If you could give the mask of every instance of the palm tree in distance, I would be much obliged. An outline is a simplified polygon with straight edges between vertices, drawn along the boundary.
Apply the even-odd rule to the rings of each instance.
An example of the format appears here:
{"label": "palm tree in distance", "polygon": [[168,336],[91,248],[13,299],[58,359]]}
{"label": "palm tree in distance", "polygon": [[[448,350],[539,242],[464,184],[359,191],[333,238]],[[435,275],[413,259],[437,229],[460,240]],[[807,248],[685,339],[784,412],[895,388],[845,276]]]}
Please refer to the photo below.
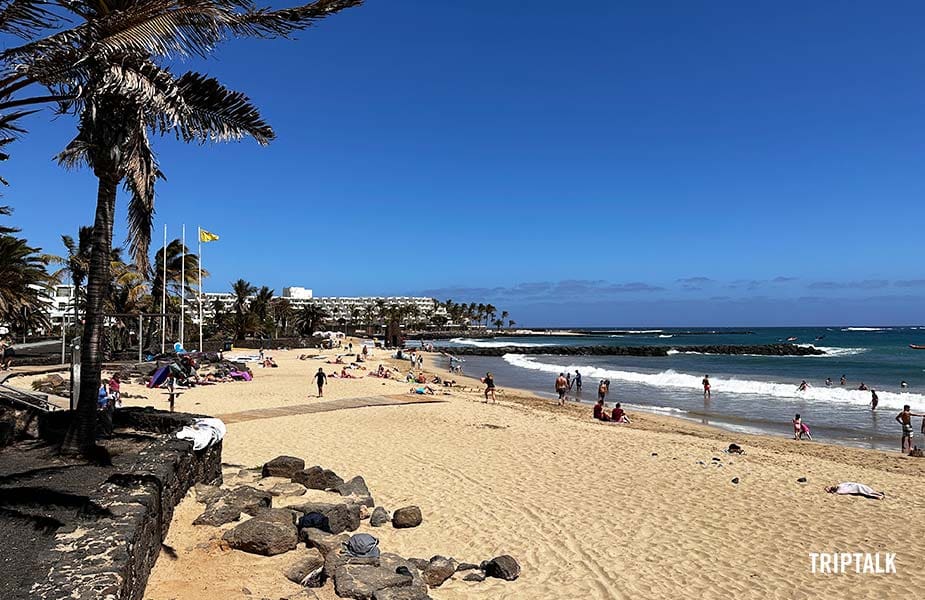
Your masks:
{"label": "palm tree in distance", "polygon": [[[52,278],[46,273],[44,257],[39,254],[39,250],[28,245],[26,240],[10,235],[20,230],[0,225],[0,321],[11,325],[12,329],[26,333],[32,328],[48,326],[45,307],[40,290],[52,282]],[[0,206],[0,215],[9,215],[11,211],[8,207]]]}
{"label": "palm tree in distance", "polygon": [[503,310],[502,312],[501,310],[500,318],[502,322],[502,325],[498,327],[500,328],[499,329],[503,328],[503,323],[503,322],[507,320],[509,316],[509,312],[507,310]]}
{"label": "palm tree in distance", "polygon": [[244,339],[249,331],[252,331],[254,322],[253,315],[250,311],[251,298],[257,291],[256,287],[245,280],[240,279],[232,284],[232,292],[235,298],[233,303],[234,317],[234,331],[235,339]]}
{"label": "palm tree in distance", "polygon": [[516,325],[516,321],[512,320],[509,320],[508,323],[508,328],[511,329]]}
{"label": "palm tree in distance", "polygon": [[[251,137],[264,146],[276,136],[246,95],[228,89],[214,79],[192,71],[177,77],[165,64],[177,58],[210,57],[220,43],[236,37],[276,38],[287,36],[345,8],[361,4],[363,0],[317,0],[309,4],[278,10],[258,8],[246,0],[69,0],[31,11],[17,22],[27,23],[29,43],[0,52],[0,59],[10,72],[29,74],[15,86],[36,82],[48,88],[63,113],[78,116],[77,135],[57,158],[66,167],[91,167],[98,184],[91,259],[88,273],[86,326],[82,335],[81,386],[77,414],[62,445],[62,452],[90,454],[95,443],[96,397],[100,381],[104,299],[109,277],[109,260],[118,186],[123,183],[130,195],[128,214],[129,252],[141,269],[146,270],[154,207],[154,184],[162,175],[150,142],[150,134],[173,134],[185,142],[228,141]],[[25,1],[4,4],[0,19],[13,4],[24,10],[40,3]],[[14,108],[0,103],[0,110]]]}
{"label": "palm tree in distance", "polygon": [[75,315],[82,305],[81,300],[81,292],[88,273],[93,231],[91,226],[81,226],[78,230],[77,240],[68,235],[62,235],[61,239],[67,253],[65,257],[54,257],[52,261],[63,266],[51,275],[62,282],[67,276],[74,287],[73,296],[73,304],[75,308]]}

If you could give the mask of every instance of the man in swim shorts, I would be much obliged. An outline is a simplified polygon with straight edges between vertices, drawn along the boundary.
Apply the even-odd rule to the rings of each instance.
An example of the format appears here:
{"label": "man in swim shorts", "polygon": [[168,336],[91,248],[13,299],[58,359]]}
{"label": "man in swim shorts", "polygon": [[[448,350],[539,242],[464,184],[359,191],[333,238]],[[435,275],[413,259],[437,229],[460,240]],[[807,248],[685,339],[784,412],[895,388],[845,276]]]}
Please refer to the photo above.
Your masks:
{"label": "man in swim shorts", "polygon": [[704,392],[704,398],[707,399],[711,398],[711,387],[709,379],[709,375],[705,375],[702,381]]}
{"label": "man in swim shorts", "polygon": [[[925,416],[919,414],[911,413],[910,405],[904,405],[903,411],[896,415],[895,420],[900,423],[902,427],[901,450],[902,454],[907,454],[912,448],[912,439],[913,435],[912,424],[912,417],[917,416]],[[925,423],[923,423],[923,431],[925,431]]]}
{"label": "man in swim shorts", "polygon": [[568,388],[568,383],[564,373],[560,373],[555,382],[555,388],[558,395],[558,405],[564,405]]}

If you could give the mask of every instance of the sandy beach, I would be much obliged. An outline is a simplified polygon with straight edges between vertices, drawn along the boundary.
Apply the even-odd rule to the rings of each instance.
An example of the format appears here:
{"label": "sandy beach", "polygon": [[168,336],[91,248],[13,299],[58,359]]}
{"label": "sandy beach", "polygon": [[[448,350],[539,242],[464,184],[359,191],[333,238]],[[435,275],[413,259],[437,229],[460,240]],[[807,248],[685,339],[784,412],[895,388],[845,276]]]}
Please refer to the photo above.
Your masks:
{"label": "sandy beach", "polygon": [[[223,458],[230,482],[242,467],[256,467],[280,454],[298,456],[348,477],[363,474],[378,504],[390,509],[414,503],[422,507],[425,523],[410,531],[360,526],[380,539],[382,549],[420,558],[440,554],[475,563],[505,552],[518,558],[524,571],[517,582],[452,580],[430,593],[436,599],[719,598],[915,597],[924,585],[925,526],[918,517],[925,508],[925,460],[888,453],[762,436],[735,434],[668,417],[635,413],[632,426],[593,423],[588,406],[555,407],[551,402],[506,389],[497,405],[483,404],[478,393],[458,391],[436,397],[439,403],[359,408],[229,423]],[[267,559],[230,550],[219,541],[224,529],[191,526],[202,509],[191,492],[177,511],[163,552],[151,577],[145,599],[180,600],[199,598],[284,598],[300,592],[280,572],[295,560],[290,553]],[[279,369],[255,369],[255,381],[202,387],[184,392],[177,409],[221,416],[259,408],[295,406],[340,399],[408,393],[409,384],[378,379],[330,380],[323,400],[311,395],[310,376],[322,365],[328,373],[336,368],[317,359],[299,361],[299,351],[275,351]],[[810,552],[896,552],[896,574],[812,574]],[[883,501],[827,494],[823,487],[843,481],[860,481],[886,493]],[[123,385],[127,405],[166,406],[166,396],[134,384]],[[746,449],[744,457],[722,453],[732,440]],[[318,598],[334,598],[330,586],[316,592]],[[374,369],[385,353],[379,350],[368,364]]]}

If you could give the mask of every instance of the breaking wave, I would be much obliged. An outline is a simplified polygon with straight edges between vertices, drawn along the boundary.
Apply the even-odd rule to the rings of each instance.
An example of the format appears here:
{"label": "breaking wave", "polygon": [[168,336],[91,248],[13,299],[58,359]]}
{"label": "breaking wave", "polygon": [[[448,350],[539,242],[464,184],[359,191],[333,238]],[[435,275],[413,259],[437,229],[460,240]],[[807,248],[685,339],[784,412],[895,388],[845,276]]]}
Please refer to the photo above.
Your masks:
{"label": "breaking wave", "polygon": [[[870,392],[833,387],[811,387],[803,392],[797,392],[797,384],[730,378],[711,378],[712,390],[716,393],[725,393],[771,397],[816,402],[827,404],[845,404],[865,407],[870,401]],[[540,362],[537,358],[524,355],[507,354],[502,358],[512,366],[553,374],[562,372],[579,370],[585,378],[607,379],[658,387],[702,391],[702,375],[691,375],[670,370],[654,373],[649,373],[609,369],[585,365],[573,365],[564,366]],[[914,412],[925,410],[925,396],[919,394],[890,392],[878,390],[881,406],[900,410],[904,404],[910,404]]]}

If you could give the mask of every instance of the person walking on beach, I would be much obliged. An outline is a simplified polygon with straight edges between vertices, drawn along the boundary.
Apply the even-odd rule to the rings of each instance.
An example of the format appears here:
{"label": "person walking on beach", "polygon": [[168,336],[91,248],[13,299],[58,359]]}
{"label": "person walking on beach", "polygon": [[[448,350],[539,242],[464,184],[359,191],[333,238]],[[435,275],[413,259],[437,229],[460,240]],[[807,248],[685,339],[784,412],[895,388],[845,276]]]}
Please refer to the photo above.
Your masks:
{"label": "person walking on beach", "polygon": [[601,380],[599,384],[598,391],[598,396],[601,401],[604,400],[609,390],[609,380]]}
{"label": "person walking on beach", "polygon": [[574,381],[575,383],[576,392],[580,392],[582,388],[582,380],[580,372],[579,372],[576,368]]}
{"label": "person walking on beach", "polygon": [[704,399],[711,399],[711,385],[709,379],[709,375],[705,375],[702,381],[703,388],[704,392]]}
{"label": "person walking on beach", "polygon": [[877,395],[875,390],[871,389],[871,399],[870,406],[872,411],[876,409],[879,402],[879,399]]}
{"label": "person walking on beach", "polygon": [[[894,419],[902,425],[901,449],[901,453],[906,454],[912,449],[912,439],[913,435],[912,424],[912,417],[917,416],[925,416],[917,414],[911,413],[910,405],[906,404],[900,413]],[[925,420],[923,420],[923,432],[925,432]]]}
{"label": "person walking on beach", "polygon": [[812,440],[809,427],[804,423],[802,421],[800,414],[796,414],[792,422],[794,430],[794,440],[803,440],[805,435],[806,439]]}
{"label": "person walking on beach", "polygon": [[557,405],[564,405],[568,388],[568,383],[564,373],[560,373],[555,382],[555,388],[558,395],[558,400]]}
{"label": "person walking on beach", "polygon": [[492,403],[496,403],[495,394],[495,383],[491,372],[487,372],[485,376],[482,381],[486,386],[484,391],[485,403],[487,403],[490,395]]}
{"label": "person walking on beach", "polygon": [[318,398],[323,397],[323,388],[326,382],[327,378],[323,370],[320,366],[317,372],[313,378],[316,382],[318,391]]}

